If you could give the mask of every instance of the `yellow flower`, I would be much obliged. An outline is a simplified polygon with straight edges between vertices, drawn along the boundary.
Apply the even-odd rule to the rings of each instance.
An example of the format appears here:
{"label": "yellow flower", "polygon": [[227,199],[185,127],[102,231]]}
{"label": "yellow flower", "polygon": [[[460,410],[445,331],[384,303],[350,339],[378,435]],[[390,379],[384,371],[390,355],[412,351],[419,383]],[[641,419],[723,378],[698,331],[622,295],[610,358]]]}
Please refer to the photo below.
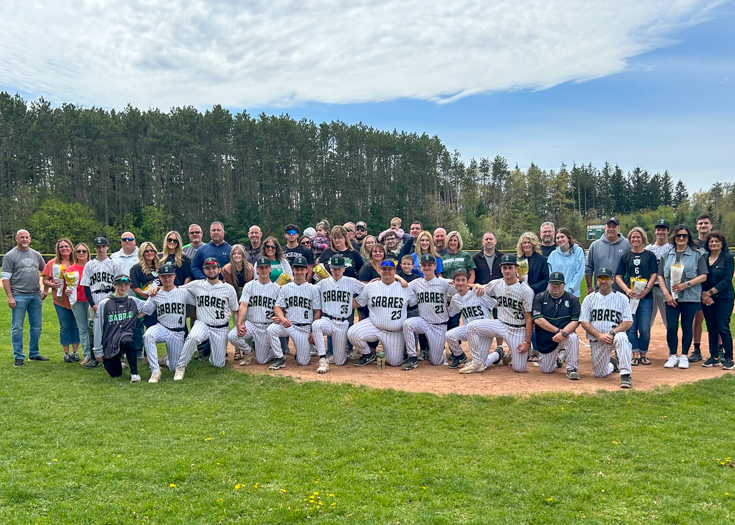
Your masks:
{"label": "yellow flower", "polygon": [[256,488],[260,487],[259,486],[259,483],[255,483],[253,487]]}
{"label": "yellow flower", "polygon": [[332,493],[328,494],[328,497],[334,497],[334,495],[335,494]]}
{"label": "yellow flower", "polygon": [[287,493],[287,490],[285,489],[280,489],[280,492],[283,493]]}
{"label": "yellow flower", "polygon": [[55,458],[51,460],[53,461],[51,462],[55,462],[59,461]]}
{"label": "yellow flower", "polygon": [[210,437],[207,437],[203,440],[206,442],[208,442],[212,440],[214,438]]}
{"label": "yellow flower", "polygon": [[177,486],[173,483],[170,483],[169,487],[171,488],[175,488]]}
{"label": "yellow flower", "polygon": [[240,490],[241,486],[240,484],[236,484],[234,488],[236,489],[234,490]]}

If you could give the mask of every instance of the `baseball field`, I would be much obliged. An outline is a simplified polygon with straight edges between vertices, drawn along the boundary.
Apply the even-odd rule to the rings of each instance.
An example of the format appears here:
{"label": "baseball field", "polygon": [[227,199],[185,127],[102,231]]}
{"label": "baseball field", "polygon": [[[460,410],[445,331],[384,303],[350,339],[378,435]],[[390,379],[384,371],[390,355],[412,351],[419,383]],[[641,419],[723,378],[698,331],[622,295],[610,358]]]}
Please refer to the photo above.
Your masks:
{"label": "baseball field", "polygon": [[[183,382],[174,384],[168,371],[158,385],[109,378],[101,368],[89,370],[62,362],[56,317],[50,300],[45,301],[42,352],[52,361],[13,368],[10,340],[10,311],[0,294],[0,523],[98,524],[287,523],[453,524],[458,523],[732,523],[735,519],[735,376],[719,372],[713,378],[672,387],[575,393],[568,391],[515,396],[505,395],[501,384],[487,395],[434,394],[375,388],[343,382],[298,380],[275,373],[247,373],[227,367],[219,371],[198,360],[191,365]],[[421,380],[409,372],[400,377],[407,383]],[[462,379],[482,379],[484,373]]]}

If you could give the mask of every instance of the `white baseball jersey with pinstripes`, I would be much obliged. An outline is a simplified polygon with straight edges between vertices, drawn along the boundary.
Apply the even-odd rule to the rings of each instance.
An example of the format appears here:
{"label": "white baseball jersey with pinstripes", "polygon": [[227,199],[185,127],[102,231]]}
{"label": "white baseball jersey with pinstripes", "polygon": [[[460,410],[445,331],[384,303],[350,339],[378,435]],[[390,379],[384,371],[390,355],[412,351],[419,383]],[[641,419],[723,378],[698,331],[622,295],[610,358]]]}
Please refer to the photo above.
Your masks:
{"label": "white baseball jersey with pinstripes", "polygon": [[460,313],[465,325],[470,322],[481,319],[492,319],[491,312],[497,305],[497,300],[486,292],[482,297],[478,297],[474,289],[470,289],[464,295],[456,294],[452,297],[448,310],[449,316],[454,316]]}
{"label": "white baseball jersey with pinstripes", "polygon": [[[588,322],[599,332],[603,334],[608,332],[619,325],[622,321],[633,321],[630,306],[630,301],[627,296],[619,292],[614,291],[605,296],[598,292],[591,293],[585,297],[581,309],[580,322]],[[591,341],[597,340],[588,333],[587,338]]]}
{"label": "white baseball jersey with pinstripes", "polygon": [[532,289],[526,283],[519,281],[512,285],[507,285],[503,279],[497,279],[485,285],[485,289],[486,293],[496,298],[497,304],[498,319],[505,324],[512,327],[516,327],[525,326],[525,312],[532,312],[532,306],[535,295]]}
{"label": "white baseball jersey with pinstripes", "polygon": [[90,260],[84,267],[82,278],[79,285],[89,287],[92,294],[92,299],[97,306],[103,298],[107,297],[114,287],[114,276],[119,273],[119,268],[115,262],[108,257],[102,261],[95,259]]}
{"label": "white baseball jersey with pinstripes", "polygon": [[416,279],[409,284],[409,288],[415,293],[418,302],[419,316],[424,319],[427,323],[432,324],[446,323],[449,318],[447,311],[448,298],[457,293],[456,288],[452,285],[448,279],[435,277],[428,281],[424,278]]}
{"label": "white baseball jersey with pinstripes", "polygon": [[270,281],[266,284],[262,284],[259,280],[255,279],[246,283],[242,290],[240,302],[247,305],[246,321],[262,324],[271,323],[274,315],[274,310],[280,289],[279,285]]}
{"label": "white baseball jersey with pinstripes", "polygon": [[388,331],[402,331],[403,323],[407,316],[407,306],[416,306],[418,299],[410,286],[405,288],[396,280],[388,286],[381,281],[376,281],[366,285],[362,293],[355,299],[358,304],[369,308],[371,322],[377,329]]}
{"label": "white baseball jersey with pinstripes", "polygon": [[173,290],[167,291],[159,289],[155,296],[149,298],[155,305],[155,311],[158,323],[169,329],[177,329],[185,327],[186,321],[186,306],[195,304],[191,294],[186,291],[175,287]]}
{"label": "white baseball jersey with pinstripes", "polygon": [[340,319],[348,318],[353,315],[353,298],[361,293],[365,289],[365,284],[351,277],[344,276],[337,281],[331,275],[329,278],[322,280],[316,285],[320,293],[321,299],[321,309],[323,313],[329,316]]}
{"label": "white baseball jersey with pinstripes", "polygon": [[194,299],[195,303],[197,320],[211,327],[224,325],[229,323],[230,311],[236,312],[239,308],[239,304],[235,290],[230,284],[219,282],[213,285],[206,280],[196,280],[181,286],[178,289],[187,291]]}
{"label": "white baseball jersey with pinstripes", "polygon": [[317,287],[309,283],[296,284],[295,282],[289,282],[280,289],[276,305],[284,309],[286,318],[293,323],[300,324],[311,324],[314,314],[314,310],[321,310],[321,298]]}

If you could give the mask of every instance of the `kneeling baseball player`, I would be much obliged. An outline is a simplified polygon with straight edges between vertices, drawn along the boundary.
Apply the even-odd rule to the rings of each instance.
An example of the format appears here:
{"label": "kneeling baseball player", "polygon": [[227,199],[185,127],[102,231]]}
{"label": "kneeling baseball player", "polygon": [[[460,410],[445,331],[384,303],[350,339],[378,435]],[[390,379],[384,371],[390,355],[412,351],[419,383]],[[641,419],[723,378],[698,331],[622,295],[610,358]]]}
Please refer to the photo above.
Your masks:
{"label": "kneeling baseball player", "polygon": [[[578,366],[579,339],[574,330],[579,326],[580,306],[578,298],[565,291],[565,280],[563,272],[552,272],[549,281],[549,289],[536,295],[533,304],[533,320],[535,324],[536,343],[540,354],[539,366],[543,373],[551,373],[566,360],[567,369],[566,374],[570,380],[579,380]],[[559,357],[560,352],[565,352],[564,357]]]}

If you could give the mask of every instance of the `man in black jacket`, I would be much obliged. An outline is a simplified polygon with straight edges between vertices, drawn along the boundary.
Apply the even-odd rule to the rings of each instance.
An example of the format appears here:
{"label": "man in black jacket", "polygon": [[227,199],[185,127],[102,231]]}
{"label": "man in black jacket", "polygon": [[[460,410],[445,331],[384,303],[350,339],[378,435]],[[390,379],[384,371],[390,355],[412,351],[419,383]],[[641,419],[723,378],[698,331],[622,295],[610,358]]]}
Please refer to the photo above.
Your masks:
{"label": "man in black jacket", "polygon": [[[475,283],[485,285],[491,281],[503,278],[500,266],[500,262],[502,255],[496,248],[497,240],[495,235],[491,230],[484,233],[482,240],[482,250],[472,257],[476,267],[475,272]],[[497,347],[496,351],[503,356],[502,347],[503,337],[496,337]],[[497,319],[497,309],[493,309],[493,317]],[[503,364],[509,364],[510,360],[504,359]]]}

